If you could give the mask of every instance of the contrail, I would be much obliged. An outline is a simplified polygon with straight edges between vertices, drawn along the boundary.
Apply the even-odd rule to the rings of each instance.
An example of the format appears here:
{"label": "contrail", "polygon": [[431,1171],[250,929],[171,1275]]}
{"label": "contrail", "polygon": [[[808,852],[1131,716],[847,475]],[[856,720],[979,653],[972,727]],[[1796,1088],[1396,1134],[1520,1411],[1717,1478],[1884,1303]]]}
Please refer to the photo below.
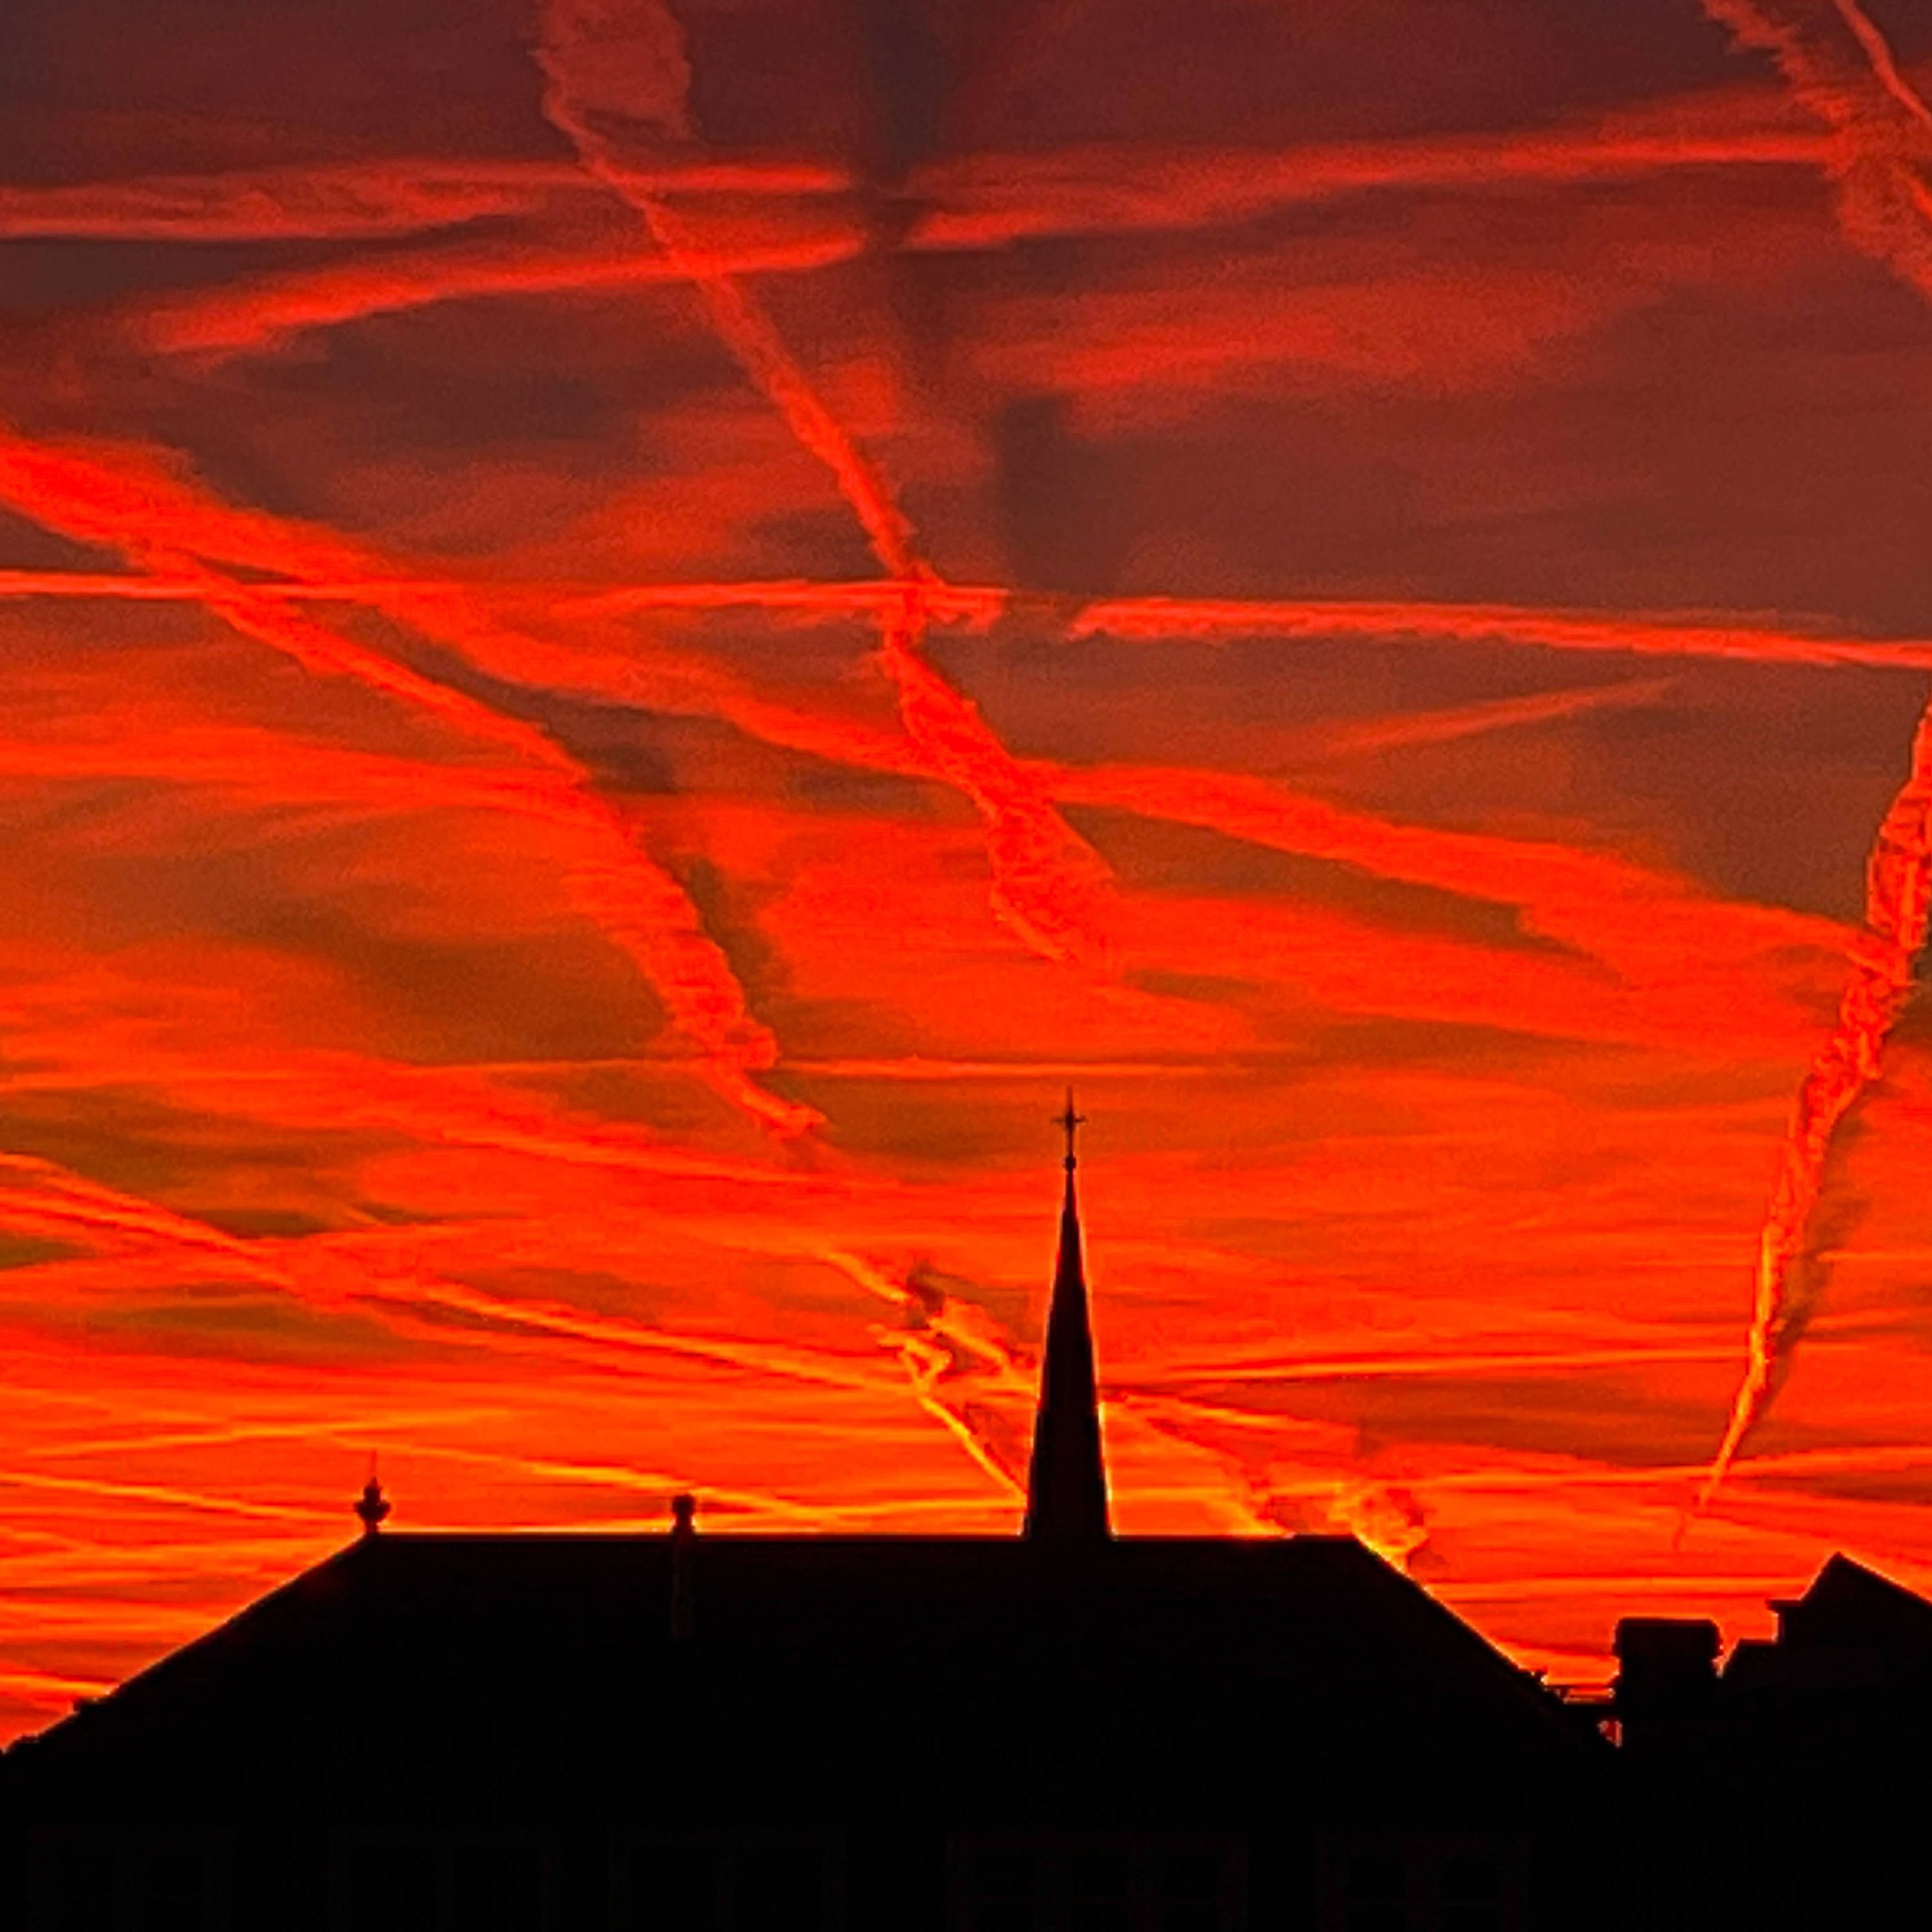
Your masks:
{"label": "contrail", "polygon": [[[620,1347],[730,1366],[755,1372],[846,1389],[875,1390],[880,1378],[868,1369],[782,1345],[666,1330],[620,1317],[586,1313],[562,1302],[512,1299],[463,1282],[446,1279],[422,1265],[415,1240],[382,1229],[380,1246],[353,1235],[251,1242],[38,1157],[0,1154],[0,1224],[17,1231],[88,1233],[118,1263],[128,1243],[158,1251],[160,1259],[190,1258],[205,1268],[216,1257],[239,1277],[281,1290],[315,1307],[397,1304],[440,1306],[467,1316],[606,1347]],[[59,1258],[11,1271],[20,1281],[71,1280],[86,1270]]]}
{"label": "contrail", "polygon": [[1760,1242],[1747,1366],[1722,1442],[1699,1493],[1698,1508],[1708,1504],[1745,1438],[1769,1404],[1810,1300],[1793,1285],[1803,1263],[1828,1160],[1845,1118],[1879,1074],[1884,1046],[1913,991],[1917,958],[1925,946],[1932,910],[1932,706],[1916,732],[1910,774],[1884,819],[1868,866],[1865,940],[1855,959],[1834,1031],[1812,1064],[1798,1091]]}
{"label": "contrail", "polygon": [[1676,688],[1676,680],[1663,677],[1477,701],[1457,706],[1318,728],[1310,733],[1312,741],[1324,754],[1346,756],[1449,742],[1612,710],[1656,707]]}
{"label": "contrail", "polygon": [[875,1332],[880,1342],[893,1350],[904,1367],[918,1405],[952,1434],[967,1454],[1000,1489],[1023,1497],[1025,1486],[1009,1460],[975,1424],[974,1402],[963,1396],[950,1402],[940,1392],[940,1383],[956,1368],[962,1354],[988,1365],[977,1378],[1029,1402],[1034,1388],[1031,1379],[1022,1372],[1004,1333],[961,1333],[956,1318],[950,1322],[950,1297],[936,1310],[929,1308],[898,1271],[842,1250],[826,1249],[821,1257],[862,1288],[914,1319],[899,1328]]}
{"label": "contrail", "polygon": [[[816,1111],[769,1092],[753,1078],[778,1063],[777,1042],[752,1016],[735,974],[678,882],[636,846],[614,811],[594,793],[590,772],[543,732],[333,632],[283,601],[210,569],[199,561],[201,544],[248,550],[228,521],[178,486],[158,501],[152,480],[62,448],[34,445],[0,428],[0,496],[50,529],[118,549],[135,567],[192,589],[199,601],[236,630],[316,673],[350,676],[460,731],[511,750],[530,763],[526,803],[577,836],[579,853],[565,880],[574,902],[625,951],[699,1054],[694,1067],[722,1095],[776,1132],[796,1135],[818,1124]],[[247,561],[274,568],[302,562],[264,538]]]}
{"label": "contrail", "polygon": [[1333,200],[1382,188],[1492,190],[1526,182],[1568,184],[1710,167],[1813,166],[1827,158],[1829,136],[1724,118],[1704,127],[1648,128],[1626,116],[1592,126],[1572,125],[1511,134],[1487,134],[1320,142],[1270,151],[1166,148],[1130,143],[1062,148],[1050,157],[994,151],[952,156],[916,170],[907,184],[907,200],[922,211],[902,244],[913,250],[994,250],[1038,237],[1192,230],[1233,224],[1283,208]]}
{"label": "contrail", "polygon": [[[917,167],[908,178],[908,198],[925,211],[907,238],[913,248],[996,247],[1030,237],[1198,226],[1246,219],[1278,207],[1382,186],[1480,186],[1498,182],[1592,180],[1710,166],[1805,165],[1822,160],[1827,139],[1732,110],[1714,98],[1702,123],[1686,125],[1682,99],[1672,102],[1667,128],[1628,114],[1529,131],[1317,142],[1273,151],[1093,144],[1044,154],[970,148]],[[0,184],[0,238],[193,241],[382,240],[459,229],[487,220],[536,220],[552,213],[556,198],[584,185],[580,166],[528,159],[459,160],[421,154],[310,165],[245,166],[210,173],[139,176],[74,183]],[[662,194],[716,194],[779,206],[847,196],[858,185],[849,170],[804,155],[729,158],[688,153],[658,157],[651,184]]]}
{"label": "contrail", "polygon": [[[968,701],[931,667],[922,650],[933,599],[945,595],[885,476],[824,402],[767,315],[733,274],[719,268],[663,194],[659,156],[688,146],[694,136],[687,104],[691,75],[681,28],[664,0],[542,0],[537,58],[546,79],[542,110],[576,150],[586,170],[638,213],[665,261],[689,280],[704,302],[719,339],[801,444],[828,469],[879,561],[901,590],[897,608],[884,616],[880,661],[896,687],[907,734],[940,772],[965,791],[988,823],[994,914],[1031,948],[1059,962],[1100,965],[1108,953],[1098,890],[1106,874],[1100,860],[1067,826]],[[641,168],[626,150],[633,146],[647,158]]]}
{"label": "contrail", "polygon": [[1932,668],[1932,653],[1923,640],[1881,640],[1806,635],[1802,631],[1774,630],[1749,619],[1728,622],[1492,604],[1309,599],[1286,600],[1192,599],[1142,596],[1094,602],[1079,609],[1067,629],[1076,640],[1100,634],[1133,640],[1240,638],[1410,640],[1514,644],[1564,650],[1713,658],[1816,665],[1849,664],[1884,668]]}
{"label": "contrail", "polygon": [[[0,238],[211,242],[382,239],[466,226],[485,220],[542,217],[560,194],[584,189],[581,169],[566,161],[455,160],[423,154],[309,166],[247,166],[214,173],[150,176],[72,183],[0,184]],[[854,185],[847,171],[804,159],[711,161],[693,156],[674,163],[659,179],[663,189],[782,201],[838,195]]]}
{"label": "contrail", "polygon": [[897,686],[908,732],[940,776],[967,794],[986,821],[993,878],[992,901],[995,913],[1036,951],[1064,964],[1100,964],[1108,950],[1094,913],[1106,873],[1102,861],[1070,829],[1049,801],[1046,784],[1008,754],[972,704],[953,690],[923,657],[919,648],[924,627],[923,606],[916,592],[882,631],[881,657]]}
{"label": "contrail", "polygon": [[[144,300],[128,317],[130,331],[143,347],[166,353],[223,356],[274,346],[308,331],[452,300],[663,283],[686,279],[686,271],[659,257],[640,255],[632,241],[611,240],[510,248],[499,242],[428,246],[316,268],[265,272],[241,278],[214,292],[175,292]],[[854,229],[821,220],[806,231],[760,244],[741,245],[713,260],[713,269],[742,274],[810,272],[850,260],[861,252],[863,237]]]}
{"label": "contrail", "polygon": [[[1867,866],[1866,935],[1841,999],[1837,1025],[1799,1085],[1760,1240],[1745,1369],[1724,1436],[1696,1500],[1699,1511],[1708,1505],[1752,1429],[1773,1400],[1816,1292],[1803,1280],[1827,1166],[1846,1118],[1880,1074],[1884,1046],[1913,992],[1917,961],[1927,942],[1932,892],[1932,703],[1915,731],[1908,776],[1886,813]],[[1833,130],[1838,217],[1847,237],[1932,301],[1932,196],[1919,170],[1932,160],[1932,112],[1904,78],[1880,32],[1854,0],[1702,0],[1707,14],[1731,28],[1741,44],[1769,51],[1798,98]]]}
{"label": "contrail", "polygon": [[686,100],[691,77],[680,26],[662,0],[543,0],[537,58],[546,77],[543,112],[577,151],[587,172],[638,213],[667,264],[698,288],[722,340],[756,387],[773,404],[797,440],[829,468],[884,566],[896,578],[913,580],[924,571],[913,531],[884,477],[819,398],[767,316],[728,272],[720,268],[668,203],[658,170],[647,173],[626,160],[619,143],[599,130],[598,122],[625,124],[654,155],[693,138]]}
{"label": "contrail", "polygon": [[[1034,790],[1056,807],[1100,805],[1218,830],[1252,842],[1340,860],[1371,872],[1523,908],[1532,926],[1604,958],[1635,986],[1676,982],[1692,953],[1712,968],[1742,965],[1771,950],[1798,945],[1842,953],[1846,930],[1831,920],[1706,899],[1676,879],[1585,850],[1451,832],[1356,814],[1262,778],[1150,766],[1067,766],[1029,760],[1021,767]],[[233,729],[170,734],[165,750],[64,739],[0,752],[0,766],[17,776],[142,775],[233,788],[299,784],[312,794],[384,807],[437,800],[468,808],[558,818],[557,797],[514,767],[436,766],[308,746]],[[901,734],[766,702],[718,671],[659,655],[675,688],[651,688],[650,704],[722,716],[764,740],[844,764],[983,788],[977,802],[1003,842],[1002,875],[1034,877],[1040,889],[1016,919],[1048,902],[1053,884],[1080,855],[1034,851],[1034,796],[984,790],[974,742],[959,746],[943,771]],[[528,670],[478,610],[476,585],[395,574],[248,586],[250,598],[297,606],[310,599],[368,603],[454,646],[494,676]],[[624,586],[571,600],[574,609],[699,608],[752,601],[808,621],[826,614],[882,616],[901,589],[886,583],[781,584],[679,584]],[[1351,730],[1370,743],[1492,727],[1654,694],[1654,683],[1554,693]],[[204,580],[22,571],[0,574],[0,594],[208,598]],[[602,660],[559,666],[555,651],[536,660],[555,686],[632,701],[641,698],[635,671],[616,680]],[[1006,593],[994,588],[949,586],[951,608],[968,618],[998,614]],[[1409,609],[1410,624],[1458,622],[1460,607]],[[322,558],[243,548],[242,560],[316,562]],[[902,669],[914,699],[932,674],[916,656]],[[557,586],[490,584],[492,594],[539,596]],[[1778,1016],[1775,1002],[1750,1010],[1780,1034],[1797,1016]],[[1898,662],[1918,652],[1932,666],[1932,647],[1900,642]],[[1756,643],[1809,648],[1801,632]],[[1539,613],[1510,612],[1511,623],[1533,628]],[[935,727],[930,742],[950,747],[955,735]],[[1044,952],[1058,942],[1049,928],[1036,942]],[[442,698],[445,688],[424,683],[426,700]],[[1742,983],[1722,997],[1746,997]]]}
{"label": "contrail", "polygon": [[[676,278],[672,263],[572,239],[569,195],[588,186],[581,166],[536,161],[463,163],[400,156],[366,162],[54,184],[0,184],[0,239],[88,238],[107,240],[426,242],[316,267],[257,272],[192,292],[135,298],[117,310],[140,340],[162,350],[217,352],[261,347],[292,332],[476,294]],[[905,205],[920,211],[897,244],[907,250],[997,250],[1035,238],[1209,229],[1382,187],[1491,188],[1522,182],[1582,182],[1706,167],[1814,166],[1829,162],[1832,137],[1706,107],[1701,124],[1687,124],[1682,102],[1665,129],[1628,115],[1529,133],[1317,143],[1270,152],[1099,145],[1063,149],[1052,157],[996,151],[961,153],[914,169],[904,184]],[[862,253],[868,235],[848,202],[856,183],[847,172],[802,159],[729,161],[686,154],[661,158],[652,184],[661,194],[720,194],[762,213],[712,264],[732,274],[809,273]],[[515,222],[536,238],[506,239],[500,226]]]}
{"label": "contrail", "polygon": [[[233,512],[228,527],[178,535],[181,546],[226,562],[301,574],[248,586],[253,596],[278,602],[367,604],[441,641],[475,651],[477,626],[465,614],[482,597],[544,604],[557,618],[755,610],[802,624],[862,619],[887,624],[902,614],[910,594],[922,620],[983,630],[1006,616],[1078,640],[1102,635],[1135,643],[1217,642],[1225,639],[1508,644],[1539,649],[1887,670],[1932,670],[1932,640],[1922,636],[1878,638],[1834,635],[1800,623],[1774,629],[1758,614],[1618,613],[1502,604],[1321,599],[1186,599],[1154,595],[1113,598],[1070,607],[1066,599],[1000,584],[883,579],[688,580],[612,584],[444,578],[373,568],[346,544],[306,535],[265,547],[259,518]],[[205,590],[192,578],[25,568],[0,569],[0,598],[116,598],[137,602],[202,602]],[[516,652],[472,659],[492,676],[514,682],[516,657],[538,646],[519,635]],[[1505,704],[1586,706],[1614,700],[1601,691]]]}
{"label": "contrail", "polygon": [[1123,810],[1172,823],[1196,825],[1253,844],[1333,861],[1370,875],[1444,890],[1468,899],[1519,908],[1525,928],[1604,961],[1627,987],[1695,995],[1682,1018],[1694,1026],[1711,1024],[1715,1013],[1696,1014],[1706,1000],[1719,1001],[1733,1029],[1757,1028],[1768,1042],[1789,1039],[1802,1009],[1760,986],[1763,960],[1799,948],[1841,957],[1850,928],[1838,922],[1778,908],[1710,899],[1678,876],[1638,866],[1611,853],[1545,842],[1450,830],[1360,812],[1253,775],[1120,764],[1060,767],[1034,766],[1056,801]]}
{"label": "contrail", "polygon": [[0,237],[211,241],[382,238],[541,212],[549,197],[572,184],[565,167],[526,163],[454,164],[428,158],[306,167],[269,166],[204,175],[174,175],[46,185],[25,183],[0,188]]}
{"label": "contrail", "polygon": [[1904,76],[1880,30],[1854,0],[1701,0],[1707,15],[1729,28],[1740,45],[1769,52],[1798,99],[1828,128],[1834,139],[1826,166],[1836,188],[1838,219],[1847,238],[1932,300],[1932,111]]}
{"label": "contrail", "polygon": [[266,1262],[251,1244],[139,1196],[122,1193],[75,1172],[36,1156],[0,1152],[0,1224],[16,1231],[50,1232],[58,1236],[83,1228],[106,1242],[156,1244],[168,1251],[188,1251],[202,1260],[216,1254],[254,1278],[280,1282],[282,1272]]}

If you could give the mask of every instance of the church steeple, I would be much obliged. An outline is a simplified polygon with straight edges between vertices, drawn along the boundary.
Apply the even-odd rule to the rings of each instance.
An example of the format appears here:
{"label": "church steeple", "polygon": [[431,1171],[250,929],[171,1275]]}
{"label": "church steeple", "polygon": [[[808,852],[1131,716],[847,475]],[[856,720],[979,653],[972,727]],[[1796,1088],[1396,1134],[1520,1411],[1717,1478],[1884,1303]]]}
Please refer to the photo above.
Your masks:
{"label": "church steeple", "polygon": [[1105,1542],[1111,1534],[1095,1364],[1076,1192],[1076,1132],[1083,1118],[1076,1113],[1070,1088],[1060,1123],[1066,1136],[1064,1193],[1030,1466],[1024,1534],[1030,1539],[1066,1542]]}

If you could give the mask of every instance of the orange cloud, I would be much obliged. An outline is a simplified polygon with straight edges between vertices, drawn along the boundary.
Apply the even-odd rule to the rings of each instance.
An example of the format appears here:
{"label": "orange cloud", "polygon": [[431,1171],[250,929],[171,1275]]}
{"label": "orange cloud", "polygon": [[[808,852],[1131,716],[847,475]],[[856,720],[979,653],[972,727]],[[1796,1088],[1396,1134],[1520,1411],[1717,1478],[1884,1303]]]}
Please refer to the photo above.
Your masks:
{"label": "orange cloud", "polygon": [[[1069,1080],[1093,1120],[1083,1181],[1119,1521],[1132,1532],[1359,1529],[1524,1660],[1596,1681],[1618,1614],[1714,1614],[1744,1634],[1836,1544],[1929,1581],[1923,1407],[1932,1058],[1909,1004],[1834,1156],[1812,1246],[1836,1271],[1794,1375],[1685,1546],[1670,1546],[1732,1396],[1767,1179],[1850,965],[1892,1003],[1898,961],[1859,925],[1858,862],[1898,784],[1928,641],[1911,516],[1928,424],[1911,221],[1924,170],[1911,40],[1844,7],[1753,8],[1812,104],[1735,68],[1707,26],[1519,8],[1143,8],[1125,38],[1091,6],[940,21],[919,61],[849,11],[557,0],[548,122],[530,40],[439,9],[347,37],[266,10],[215,30],[103,0],[94,41],[64,26],[0,154],[0,1735],[38,1725],[338,1546],[373,1450],[407,1526],[660,1528],[680,1489],[718,1526],[1012,1532],[1054,1228],[1053,1112]],[[1893,952],[1910,940],[1911,867],[1876,901]],[[1905,292],[1839,247],[1831,200]]]}
{"label": "orange cloud", "polygon": [[722,1088],[778,1132],[798,1132],[814,1124],[811,1112],[770,1095],[749,1077],[775,1064],[778,1049],[769,1032],[750,1018],[740,988],[680,888],[629,841],[606,806],[585,791],[587,774],[540,733],[334,634],[276,600],[257,596],[244,584],[201,573],[166,545],[184,542],[193,554],[200,526],[223,526],[220,513],[198,518],[198,506],[179,486],[159,478],[159,506],[142,488],[144,479],[8,438],[0,446],[0,495],[67,533],[117,545],[138,564],[152,561],[168,574],[191,576],[206,607],[242,632],[317,673],[349,676],[471,735],[523,754],[531,766],[526,801],[584,835],[568,874],[576,900],[624,947],[703,1055],[703,1067]]}

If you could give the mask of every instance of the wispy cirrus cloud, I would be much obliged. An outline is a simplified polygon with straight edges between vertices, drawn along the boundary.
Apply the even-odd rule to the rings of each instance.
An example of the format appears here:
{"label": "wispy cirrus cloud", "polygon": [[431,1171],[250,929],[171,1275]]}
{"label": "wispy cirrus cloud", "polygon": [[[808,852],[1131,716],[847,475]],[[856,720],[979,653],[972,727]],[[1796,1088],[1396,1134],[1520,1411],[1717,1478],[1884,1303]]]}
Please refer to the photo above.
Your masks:
{"label": "wispy cirrus cloud", "polygon": [[[926,58],[816,6],[554,8],[549,120],[529,11],[256,10],[217,32],[110,1],[0,124],[0,1148],[2,1725],[36,1724],[336,1545],[372,1450],[410,1524],[655,1527],[679,1488],[721,1524],[1010,1530],[1053,1229],[1051,1113],[1070,1078],[1094,1119],[1087,1199],[1120,1519],[1134,1530],[1360,1530],[1527,1660],[1591,1676],[1616,1615],[1646,1606],[1721,1615],[1735,1634],[1835,1542],[1922,1564],[1923,1043],[1904,1015],[1844,1163],[1865,1212],[1753,1460],[1682,1552],[1670,1539],[1727,1400],[1767,1167],[1859,938],[1859,857],[1897,788],[1932,629],[1914,574],[1923,311],[1834,228],[1833,194],[1910,197],[1911,110],[1843,13],[1773,11],[1857,94],[1803,104],[1676,0],[1597,15],[1512,0],[1473,28],[1436,8],[1151,10],[1130,38],[1093,8],[931,19]],[[1927,50],[1895,20],[1898,88]]]}

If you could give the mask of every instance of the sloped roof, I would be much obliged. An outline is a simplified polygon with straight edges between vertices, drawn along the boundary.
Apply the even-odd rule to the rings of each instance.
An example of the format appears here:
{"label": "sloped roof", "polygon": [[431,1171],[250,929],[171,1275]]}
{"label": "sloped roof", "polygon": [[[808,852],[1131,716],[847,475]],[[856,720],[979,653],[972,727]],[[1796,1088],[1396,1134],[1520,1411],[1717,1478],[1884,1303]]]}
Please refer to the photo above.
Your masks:
{"label": "sloped roof", "polygon": [[1451,1787],[1472,1803],[1497,1784],[1556,1797],[1596,1755],[1552,1699],[1419,1588],[1347,1538],[1264,1540],[1134,1539],[1066,1550],[1006,1540],[703,1535],[693,1552],[694,1636],[670,1637],[671,1546],[666,1538],[592,1534],[385,1534],[364,1539],[9,1756],[17,1792],[152,1804],[452,1804],[526,1810],[536,1801],[579,1812],[624,1797],[656,1806],[849,1802],[885,1778],[955,1806],[1248,1803],[1256,1763],[1311,1805],[1366,1797],[1438,1804]]}
{"label": "sloped roof", "polygon": [[1840,1552],[1827,1559],[1800,1600],[1780,1606],[1780,1642],[1800,1646],[1841,1645],[1906,1649],[1932,1654],[1932,1602]]}

